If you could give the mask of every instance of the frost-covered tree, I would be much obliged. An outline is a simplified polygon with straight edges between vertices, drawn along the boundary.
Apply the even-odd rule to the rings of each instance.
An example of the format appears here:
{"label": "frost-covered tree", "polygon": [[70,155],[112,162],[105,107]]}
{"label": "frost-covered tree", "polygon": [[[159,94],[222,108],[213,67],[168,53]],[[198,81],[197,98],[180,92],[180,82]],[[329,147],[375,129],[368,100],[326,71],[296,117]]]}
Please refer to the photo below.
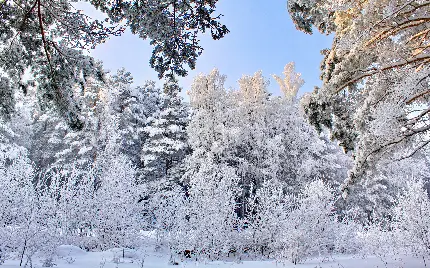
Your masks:
{"label": "frost-covered tree", "polygon": [[235,169],[234,162],[228,163],[229,159],[234,159],[234,150],[238,137],[238,131],[231,126],[235,122],[233,106],[234,99],[228,97],[228,93],[224,89],[225,76],[220,75],[218,71],[215,70],[206,76],[202,75],[197,76],[194,81],[190,93],[190,100],[193,113],[191,120],[187,129],[188,139],[192,153],[186,160],[186,172],[183,178],[184,184],[189,184],[194,178],[195,174],[198,174],[200,169],[206,165],[205,160],[210,159],[216,165],[226,165]]}
{"label": "frost-covered tree", "polygon": [[189,140],[193,153],[189,158],[188,167],[191,175],[193,170],[198,170],[201,161],[207,153],[212,153],[219,163],[226,163],[237,170],[237,174],[241,179],[240,183],[243,188],[241,214],[245,215],[246,207],[245,200],[250,191],[251,187],[258,188],[265,180],[275,178],[283,182],[292,192],[299,189],[306,183],[320,176],[332,181],[341,180],[346,174],[346,168],[349,162],[348,158],[340,152],[330,147],[330,143],[321,139],[311,126],[307,123],[302,114],[295,94],[302,83],[298,75],[293,73],[292,65],[287,65],[285,80],[278,78],[285,95],[283,98],[269,96],[266,88],[267,83],[259,72],[252,76],[244,76],[239,81],[240,89],[236,91],[225,91],[223,84],[224,78],[216,70],[205,76],[198,76],[195,80],[190,93],[191,104],[194,113],[188,129]]}
{"label": "frost-covered tree", "polygon": [[144,167],[142,180],[147,181],[155,180],[167,176],[174,178],[178,181],[181,176],[180,171],[185,157],[188,152],[188,148],[186,131],[186,127],[188,123],[188,108],[184,104],[179,94],[180,89],[176,81],[171,80],[166,83],[164,87],[165,92],[161,97],[161,104],[158,111],[157,111],[147,119],[146,126],[143,131],[147,134],[147,138],[142,147],[141,155]]}
{"label": "frost-covered tree", "polygon": [[60,168],[64,170],[65,165],[73,166],[75,161],[79,161],[82,166],[88,167],[92,165],[102,151],[113,134],[118,131],[120,147],[120,152],[129,158],[140,174],[143,167],[140,154],[143,144],[147,138],[144,128],[147,124],[147,119],[161,108],[161,91],[155,87],[155,82],[149,81],[142,86],[136,87],[132,85],[132,76],[124,70],[119,70],[117,74],[113,75],[106,74],[103,83],[95,79],[88,77],[85,84],[75,86],[75,94],[80,96],[80,104],[79,119],[85,123],[83,129],[75,130],[69,127],[64,119],[53,109],[49,107],[43,108],[39,105],[30,106],[32,117],[30,141],[29,149],[31,158],[41,171],[51,170],[55,168]]}
{"label": "frost-covered tree", "polygon": [[49,256],[53,254],[53,249],[61,243],[59,238],[60,234],[56,228],[55,207],[55,200],[50,197],[45,188],[40,184],[34,185],[35,173],[26,153],[25,149],[9,150],[8,154],[0,154],[0,186],[2,190],[2,197],[0,203],[0,215],[2,215],[0,221],[0,263],[11,253],[15,253],[20,260],[20,264],[25,264],[32,261],[34,254],[38,252]]}
{"label": "frost-covered tree", "polygon": [[290,15],[298,30],[311,34],[313,33],[313,28],[316,27],[320,32],[325,33],[330,33],[333,29],[334,25],[333,21],[334,13],[332,10],[325,9],[325,5],[320,5],[325,1],[299,0],[287,0],[287,8]]}
{"label": "frost-covered tree", "polygon": [[10,84],[13,91],[24,90],[28,87],[29,81],[23,76],[27,72],[32,76],[36,85],[39,99],[43,105],[49,105],[53,102],[72,128],[80,129],[83,123],[79,121],[77,113],[79,109],[73,94],[74,83],[84,82],[86,76],[98,76],[101,72],[100,66],[90,57],[83,54],[81,49],[88,49],[104,41],[111,35],[117,35],[123,31],[122,27],[106,26],[101,21],[93,20],[79,11],[73,8],[71,1],[48,1],[44,0],[15,2],[17,1],[7,0],[0,5],[0,13],[4,19],[0,25],[1,31],[3,32],[2,39],[3,46],[0,51],[0,68],[2,72],[2,80]]}
{"label": "frost-covered tree", "polygon": [[286,191],[282,182],[275,180],[267,180],[256,192],[252,201],[252,220],[250,226],[252,237],[251,243],[256,253],[270,257],[282,262],[292,262],[296,264],[305,260],[306,258],[331,252],[352,252],[357,249],[357,242],[354,236],[357,230],[355,224],[348,220],[338,221],[335,205],[336,199],[335,191],[321,180],[317,180],[307,184],[298,192],[293,193]]}
{"label": "frost-covered tree", "polygon": [[[83,128],[83,123],[79,119],[79,104],[73,93],[73,88],[76,83],[85,83],[86,77],[93,76],[103,81],[101,66],[91,57],[84,54],[83,50],[92,49],[112,36],[120,35],[127,27],[142,39],[150,39],[154,49],[150,64],[159,74],[160,78],[167,74],[184,76],[188,73],[185,64],[194,70],[197,57],[203,52],[197,34],[209,31],[214,40],[224,37],[229,31],[226,26],[220,23],[220,15],[215,15],[216,1],[208,1],[194,0],[189,2],[173,1],[123,1],[85,0],[106,15],[106,20],[95,20],[73,6],[76,1],[66,0],[26,0],[22,1],[6,0],[0,4],[0,14],[3,19],[0,25],[3,46],[0,50],[0,65],[3,97],[13,99],[11,92],[27,88],[28,82],[24,76],[26,72],[32,76],[36,82],[39,99],[43,105],[54,105],[73,130]],[[2,101],[2,109],[9,110],[14,107]]]}
{"label": "frost-covered tree", "polygon": [[[0,183],[3,191],[0,206],[1,221],[0,238],[2,242],[0,251],[1,256],[0,259],[4,259],[10,250],[13,251],[19,246],[24,246],[17,241],[25,235],[24,223],[27,218],[30,222],[33,215],[32,210],[34,207],[34,189],[31,181],[34,175],[33,170],[29,162],[24,148],[15,147],[14,149],[8,148],[8,151],[2,151],[0,155]],[[21,226],[24,230],[19,234],[13,233],[8,229],[13,226]]]}
{"label": "frost-covered tree", "polygon": [[167,241],[172,249],[177,247],[178,243],[183,243],[181,233],[182,227],[186,214],[186,210],[185,206],[186,200],[186,193],[180,184],[165,177],[156,181],[146,183],[142,185],[142,197],[139,202],[143,208],[143,219],[141,223],[144,229],[156,231],[156,238],[157,246]]}
{"label": "frost-covered tree", "polygon": [[283,226],[283,230],[278,238],[273,244],[277,249],[274,255],[280,255],[276,258],[283,259],[287,259],[294,263],[301,261],[309,256],[326,253],[330,247],[334,247],[335,239],[335,235],[339,227],[336,218],[334,205],[335,199],[332,189],[324,185],[323,181],[319,180],[309,184],[303,189],[298,197],[297,203],[293,205],[288,214],[288,218]]}
{"label": "frost-covered tree", "polygon": [[0,111],[0,115],[4,121],[4,119],[8,119],[12,116],[11,115],[15,108],[15,105],[16,101],[14,97],[14,91],[9,80],[5,77],[0,78],[0,97],[1,95],[0,104],[1,102]]}
{"label": "frost-covered tree", "polygon": [[52,166],[57,160],[56,154],[66,149],[67,145],[64,141],[64,137],[71,131],[64,118],[51,108],[47,108],[43,110],[38,106],[32,108],[33,118],[31,125],[31,135],[29,138],[31,144],[28,148],[29,152],[29,156],[35,165],[36,168],[42,173],[52,168]]}
{"label": "frost-covered tree", "polygon": [[137,35],[143,39],[150,39],[154,48],[150,62],[151,67],[155,69],[161,78],[165,75],[173,76],[174,75],[183,76],[187,75],[187,71],[184,65],[188,65],[189,68],[194,69],[197,57],[202,53],[203,49],[200,45],[198,34],[209,31],[213,39],[216,40],[223,38],[229,31],[225,25],[221,24],[219,20],[221,16],[215,14],[217,1],[192,0],[187,2],[164,0],[160,1],[150,0],[134,0],[122,1],[118,3],[105,0],[89,0],[90,3],[100,10],[106,13],[110,19],[117,23],[124,22],[130,29],[132,33]]}
{"label": "frost-covered tree", "polygon": [[368,176],[367,172],[382,161],[395,161],[414,156],[428,145],[428,109],[429,61],[428,14],[430,9],[428,3],[421,1],[321,1],[289,0],[288,5],[291,16],[299,29],[310,33],[313,25],[325,33],[335,33],[332,49],[323,51],[325,58],[321,66],[323,87],[316,89],[306,109],[311,122],[320,130],[325,127],[330,129],[334,138],[340,141],[346,151],[353,151],[355,166],[344,186],[345,192],[354,191],[350,187]]}
{"label": "frost-covered tree", "polygon": [[138,208],[139,188],[136,183],[135,169],[128,158],[120,153],[119,135],[117,131],[106,146],[105,150],[100,151],[97,160],[91,168],[83,167],[78,164],[64,169],[60,167],[45,175],[45,187],[55,204],[53,209],[57,223],[56,228],[61,231],[61,239],[63,243],[76,245],[89,250],[116,247],[134,246],[140,225],[139,221],[142,216]]}
{"label": "frost-covered tree", "polygon": [[97,210],[91,219],[91,223],[94,228],[97,242],[97,247],[104,249],[115,247],[134,246],[140,229],[139,218],[141,215],[138,210],[139,190],[136,180],[136,172],[129,159],[120,153],[116,139],[111,139],[96,163],[94,168],[98,178],[94,195],[94,204]]}
{"label": "frost-covered tree", "polygon": [[[256,168],[257,172],[263,172],[259,175],[251,175],[259,177],[261,181],[265,178],[275,177],[285,182],[291,187],[300,188],[302,184],[308,182],[316,177],[325,177],[329,180],[336,181],[346,175],[346,169],[349,164],[349,159],[338,150],[334,144],[321,137],[312,129],[304,118],[296,95],[303,82],[298,74],[294,73],[294,64],[287,64],[284,71],[285,78],[276,77],[280,85],[283,94],[282,98],[271,98],[266,95],[267,91],[263,83],[254,81],[261,81],[261,74],[257,73],[252,77],[242,77],[239,93],[239,103],[243,106],[239,110],[240,115],[238,124],[242,130],[240,137],[247,137],[248,148],[249,152],[243,155],[248,162],[248,168]],[[258,101],[250,101],[250,95],[243,92],[255,92],[253,99]]]}
{"label": "frost-covered tree", "polygon": [[88,170],[82,169],[78,165],[66,169],[58,168],[46,174],[44,178],[47,182],[49,193],[56,202],[56,206],[55,210],[57,223],[57,228],[61,231],[63,244],[75,245],[85,249],[93,249],[97,247],[96,239],[94,237],[94,222],[93,218],[96,214],[98,209],[94,201],[94,197],[97,179],[96,175]]}
{"label": "frost-covered tree", "polygon": [[188,197],[184,205],[186,212],[176,231],[180,234],[179,238],[184,241],[178,241],[179,250],[192,250],[198,257],[203,258],[216,259],[227,255],[232,248],[241,252],[239,236],[243,225],[237,214],[238,205],[236,199],[240,192],[239,182],[240,178],[236,174],[236,170],[223,163],[217,163],[213,156],[209,154],[203,160],[199,169],[193,176],[189,184]]}
{"label": "frost-covered tree", "polygon": [[288,213],[295,201],[292,197],[285,194],[284,185],[277,180],[266,180],[251,198],[249,210],[251,211],[250,229],[252,232],[252,245],[257,253],[267,257],[273,256],[274,251],[273,244],[279,235],[284,231],[282,223],[286,222],[288,218]]}
{"label": "frost-covered tree", "polygon": [[429,234],[429,221],[430,201],[428,193],[425,189],[425,183],[420,179],[412,178],[399,194],[395,203],[391,208],[391,217],[379,218],[375,218],[373,222],[365,226],[359,237],[362,245],[362,251],[367,254],[375,254],[381,256],[396,254],[408,254],[420,257],[425,257],[429,255],[429,243],[430,239]]}
{"label": "frost-covered tree", "polygon": [[[225,254],[228,247],[234,248],[240,254],[244,248],[272,256],[280,254],[288,238],[282,243],[278,238],[280,232],[288,227],[287,220],[292,224],[299,214],[290,217],[302,202],[301,213],[306,214],[306,220],[311,219],[311,214],[318,218],[319,213],[325,213],[321,218],[321,225],[309,231],[319,237],[318,243],[333,243],[333,239],[321,230],[334,223],[334,195],[330,189],[330,198],[318,200],[319,192],[315,192],[303,194],[303,200],[293,197],[318,177],[337,185],[347,175],[346,171],[350,161],[333,143],[319,136],[306,121],[295,95],[302,83],[300,75],[295,73],[293,64],[288,64],[285,70],[285,79],[278,77],[284,97],[272,97],[267,91],[267,83],[260,72],[252,76],[244,76],[239,81],[239,91],[226,91],[224,87],[225,78],[216,69],[207,75],[200,75],[195,79],[190,92],[190,102],[193,113],[187,132],[192,153],[186,159],[186,172],[182,179],[189,187],[184,207],[189,209],[185,213],[187,221],[192,222],[193,216],[200,220],[193,222],[191,233],[196,241],[188,245],[183,245],[183,249],[190,247],[199,249],[204,248],[213,258],[212,243],[218,239],[200,230],[200,221],[214,233],[218,233],[234,221],[235,231],[222,233],[223,241],[219,241],[218,254]],[[303,247],[309,246],[312,250],[293,248],[311,255],[324,248],[307,241]],[[305,210],[312,202],[321,205],[307,215]],[[228,216],[230,220],[224,220],[224,226],[211,216],[219,214],[222,219]],[[219,188],[226,187],[222,193],[212,187]],[[298,238],[305,231],[301,230],[297,234]],[[183,231],[187,227],[179,227]],[[292,195],[287,197],[286,192]]]}
{"label": "frost-covered tree", "polygon": [[[160,108],[162,100],[161,94],[159,89],[155,87],[155,82],[151,81],[147,81],[141,86],[136,87],[132,85],[132,77],[129,73],[122,69],[108,80],[108,88],[107,92],[108,98],[108,110],[105,115],[106,119],[110,117],[114,117],[118,125],[119,137],[121,145],[120,152],[128,157],[139,172],[144,166],[141,160],[141,151],[143,144],[148,137],[144,130],[147,125],[147,119],[157,112]],[[110,128],[108,125],[104,127]]]}
{"label": "frost-covered tree", "polygon": [[232,105],[232,98],[228,99],[227,94],[224,88],[225,76],[220,75],[217,70],[213,70],[210,74],[197,76],[194,80],[190,91],[188,92],[190,96],[190,103],[193,110],[192,119],[187,129],[190,145],[193,150],[193,155],[197,156],[205,152],[210,151],[219,154],[223,154],[229,146],[229,142],[235,142],[223,139],[223,134],[227,131],[228,123],[233,121],[233,112],[228,111]]}
{"label": "frost-covered tree", "polygon": [[97,80],[89,78],[87,82],[82,88],[82,92],[76,92],[76,94],[81,95],[80,102],[81,111],[79,113],[79,118],[84,124],[82,130],[72,130],[67,132],[63,139],[66,148],[62,151],[56,153],[56,160],[55,165],[59,166],[66,165],[72,165],[76,162],[83,167],[91,167],[94,162],[97,158],[98,154],[103,148],[103,143],[106,144],[106,140],[103,140],[101,134],[102,132],[103,120],[109,120],[109,118],[105,118],[103,117],[106,107],[106,103],[105,94],[106,88],[100,83]]}
{"label": "frost-covered tree", "polygon": [[[2,93],[1,102],[4,107],[0,109],[0,154],[4,157],[12,159],[16,156],[21,154],[28,155],[28,150],[31,146],[32,132],[33,132],[32,123],[32,111],[33,107],[32,102],[32,98],[28,98],[21,93],[13,94],[13,91],[8,93],[4,91]],[[8,95],[9,93],[13,95],[13,99]],[[6,108],[7,105],[10,108]]]}
{"label": "frost-covered tree", "polygon": [[428,160],[425,157],[417,155],[417,156],[394,162],[390,160],[381,160],[378,165],[373,168],[368,170],[366,178],[362,178],[361,183],[349,188],[348,197],[338,201],[337,205],[346,211],[351,210],[355,210],[356,216],[361,218],[367,225],[375,220],[378,221],[382,218],[386,217],[391,218],[392,212],[392,207],[396,204],[399,195],[408,184],[411,177],[419,178],[426,181],[429,176]]}
{"label": "frost-covered tree", "polygon": [[395,239],[400,247],[415,255],[422,256],[428,256],[430,253],[430,200],[429,195],[425,189],[423,181],[410,182],[403,194],[399,197],[398,202],[394,209],[393,222],[392,226],[395,233]]}

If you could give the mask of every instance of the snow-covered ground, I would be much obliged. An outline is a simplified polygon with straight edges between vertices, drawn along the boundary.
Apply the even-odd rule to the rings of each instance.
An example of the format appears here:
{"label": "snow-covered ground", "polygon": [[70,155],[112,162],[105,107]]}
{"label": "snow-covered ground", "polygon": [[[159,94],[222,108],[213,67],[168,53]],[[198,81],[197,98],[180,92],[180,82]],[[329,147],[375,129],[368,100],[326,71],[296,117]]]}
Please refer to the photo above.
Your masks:
{"label": "snow-covered ground", "polygon": [[[402,267],[407,268],[430,267],[430,258],[425,259],[401,256],[383,258],[373,257],[362,257],[342,255],[323,257],[311,259],[301,264],[295,265],[291,263],[277,263],[272,260],[262,260],[258,261],[254,260],[243,261],[237,260],[233,261],[216,261],[201,263],[188,259],[178,263],[177,267],[207,267],[232,268],[238,267],[249,268],[289,267],[302,268],[362,268],[366,267],[397,268]],[[113,249],[101,252],[86,252],[74,246],[61,246],[57,251],[57,256],[53,262],[57,268],[142,268],[146,267],[155,268],[159,268],[176,267],[176,266],[169,264],[169,254],[166,252],[154,252],[154,250],[144,249],[140,251],[132,250]],[[0,267],[5,268],[19,268],[19,260],[8,260]],[[43,261],[39,258],[35,257],[32,262],[32,267],[43,267]]]}

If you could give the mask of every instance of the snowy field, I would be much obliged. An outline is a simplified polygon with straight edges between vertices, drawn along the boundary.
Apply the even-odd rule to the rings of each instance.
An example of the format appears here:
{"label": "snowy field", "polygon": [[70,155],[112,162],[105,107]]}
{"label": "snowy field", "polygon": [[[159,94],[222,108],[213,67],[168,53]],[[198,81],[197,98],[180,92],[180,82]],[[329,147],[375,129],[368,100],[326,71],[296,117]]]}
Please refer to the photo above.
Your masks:
{"label": "snowy field", "polygon": [[[282,267],[313,268],[356,268],[371,267],[398,268],[402,267],[407,268],[429,267],[430,262],[430,258],[425,259],[402,256],[380,258],[372,256],[364,257],[340,255],[310,259],[303,263],[295,265],[291,263],[277,263],[272,260],[248,260],[214,261],[201,263],[193,260],[187,259],[181,261],[176,265],[169,264],[169,254],[166,252],[156,252],[148,249],[140,251],[125,249],[123,258],[123,249],[113,249],[101,252],[86,252],[79,248],[72,246],[60,246],[56,253],[57,257],[53,261],[54,267],[61,268],[141,268],[148,267],[152,268],[179,267],[217,267],[221,268],[228,267],[259,268]],[[5,268],[20,268],[18,260],[8,260],[0,267]],[[35,257],[32,263],[32,268],[43,267],[43,260]],[[31,267],[29,263],[26,267]],[[26,264],[23,262],[22,267]]]}

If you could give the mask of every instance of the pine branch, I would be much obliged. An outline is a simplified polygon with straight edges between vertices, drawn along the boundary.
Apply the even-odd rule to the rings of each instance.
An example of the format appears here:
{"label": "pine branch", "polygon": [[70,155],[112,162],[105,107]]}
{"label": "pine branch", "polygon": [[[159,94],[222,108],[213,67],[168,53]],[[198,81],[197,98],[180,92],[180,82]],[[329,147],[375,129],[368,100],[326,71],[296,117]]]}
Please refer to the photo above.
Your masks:
{"label": "pine branch", "polygon": [[371,76],[380,72],[389,70],[402,67],[406,65],[430,59],[430,55],[426,54],[424,54],[416,57],[414,57],[394,63],[382,66],[381,68],[377,68],[369,69],[372,71],[357,76],[351,79],[343,84],[334,91],[334,95],[336,95],[347,87],[359,81],[364,78]]}

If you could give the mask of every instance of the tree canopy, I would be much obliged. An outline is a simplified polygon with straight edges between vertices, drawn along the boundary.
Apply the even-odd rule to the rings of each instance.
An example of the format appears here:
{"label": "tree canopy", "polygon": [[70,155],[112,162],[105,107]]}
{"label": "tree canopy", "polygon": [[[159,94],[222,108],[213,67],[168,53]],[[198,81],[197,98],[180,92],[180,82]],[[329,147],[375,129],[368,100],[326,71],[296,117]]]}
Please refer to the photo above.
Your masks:
{"label": "tree canopy", "polygon": [[25,92],[30,83],[36,83],[38,90],[38,98],[44,106],[56,106],[74,129],[82,129],[83,123],[78,114],[80,109],[73,92],[75,84],[82,84],[91,76],[103,81],[102,66],[91,57],[83,52],[105,42],[110,36],[121,35],[126,28],[143,39],[149,39],[154,48],[150,64],[158,73],[160,77],[187,76],[187,67],[194,69],[198,57],[203,50],[199,43],[199,33],[210,32],[213,39],[220,39],[230,31],[220,21],[221,15],[215,15],[216,0],[173,1],[145,0],[123,1],[92,0],[88,2],[108,16],[105,20],[95,20],[73,6],[76,1],[68,0],[3,0],[0,4],[0,37],[3,45],[0,49],[0,72],[2,76],[1,91],[5,99],[1,111],[6,116],[12,112],[13,90],[21,89]]}
{"label": "tree canopy", "polygon": [[298,29],[310,34],[315,26],[320,32],[334,35],[332,48],[322,51],[324,59],[321,65],[321,78],[324,86],[316,89],[308,101],[306,110],[310,121],[320,130],[325,127],[331,130],[333,138],[339,140],[346,152],[351,151],[356,163],[345,186],[354,184],[378,163],[382,160],[397,161],[412,157],[426,149],[429,143],[430,123],[428,115],[429,111],[430,61],[430,40],[429,36],[430,18],[430,3],[426,1],[387,0],[351,1],[336,0],[331,1],[289,0],[288,7],[290,14]]}

